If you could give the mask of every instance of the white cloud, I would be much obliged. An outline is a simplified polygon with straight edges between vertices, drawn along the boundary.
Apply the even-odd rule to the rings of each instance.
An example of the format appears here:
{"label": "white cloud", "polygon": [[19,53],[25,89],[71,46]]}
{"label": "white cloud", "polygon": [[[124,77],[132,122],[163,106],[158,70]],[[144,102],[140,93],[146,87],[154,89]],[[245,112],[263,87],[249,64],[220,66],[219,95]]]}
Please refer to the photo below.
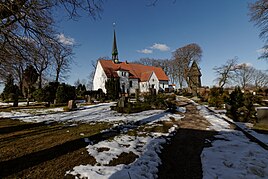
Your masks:
{"label": "white cloud", "polygon": [[170,50],[170,46],[169,48],[166,44],[154,43],[154,45],[149,48],[154,49],[156,49],[162,51],[169,51]]}
{"label": "white cloud", "polygon": [[237,64],[236,67],[237,68],[248,67],[246,68],[252,67],[254,66],[250,63],[239,63],[241,64]]}
{"label": "white cloud", "polygon": [[58,34],[57,37],[58,41],[63,44],[66,45],[74,45],[75,41],[74,39],[70,37],[66,37],[65,35],[61,33],[62,34]]}
{"label": "white cloud", "polygon": [[137,52],[145,54],[152,54],[153,52],[153,50],[148,49],[145,49],[141,50],[137,50]]}

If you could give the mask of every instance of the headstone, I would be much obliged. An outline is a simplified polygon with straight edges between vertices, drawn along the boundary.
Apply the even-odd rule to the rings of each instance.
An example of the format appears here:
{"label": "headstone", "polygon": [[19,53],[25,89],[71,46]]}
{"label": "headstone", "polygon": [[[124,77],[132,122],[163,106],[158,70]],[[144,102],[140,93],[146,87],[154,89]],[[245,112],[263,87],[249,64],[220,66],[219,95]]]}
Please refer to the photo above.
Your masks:
{"label": "headstone", "polygon": [[257,107],[259,108],[255,108],[257,109],[257,113],[258,123],[263,123],[268,124],[268,107]]}
{"label": "headstone", "polygon": [[76,108],[76,104],[75,104],[74,100],[69,100],[68,103],[68,109],[72,110],[72,109]]}
{"label": "headstone", "polygon": [[127,97],[123,96],[119,99],[118,103],[118,107],[123,108],[126,106],[126,98]]}
{"label": "headstone", "polygon": [[87,100],[88,103],[91,103],[91,95],[88,95]]}
{"label": "headstone", "polygon": [[135,89],[135,98],[137,102],[139,99],[139,89]]}
{"label": "headstone", "polygon": [[18,107],[18,100],[14,100],[13,105],[13,107]]}

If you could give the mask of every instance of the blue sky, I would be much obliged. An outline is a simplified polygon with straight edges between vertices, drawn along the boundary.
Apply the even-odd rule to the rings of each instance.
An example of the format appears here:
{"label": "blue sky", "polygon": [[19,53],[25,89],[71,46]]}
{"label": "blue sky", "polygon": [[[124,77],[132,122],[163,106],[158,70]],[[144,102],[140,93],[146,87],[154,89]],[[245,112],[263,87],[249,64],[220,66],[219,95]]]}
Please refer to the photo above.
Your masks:
{"label": "blue sky", "polygon": [[[134,61],[144,57],[155,58],[171,58],[173,51],[178,48],[191,43],[196,43],[200,45],[203,51],[202,60],[200,64],[202,75],[202,85],[210,86],[214,84],[215,75],[213,71],[213,67],[222,65],[230,58],[238,57],[240,63],[251,63],[256,69],[268,70],[268,63],[257,59],[259,55],[257,51],[264,45],[264,42],[258,38],[259,30],[249,21],[248,10],[248,3],[255,1],[245,0],[175,0],[159,0],[156,6],[147,6],[152,0],[106,0],[104,4],[100,19],[94,20],[86,15],[74,21],[62,16],[61,10],[54,15],[60,17],[61,21],[58,25],[59,29],[66,37],[73,38],[78,45],[75,49],[75,63],[72,67],[70,78],[66,81],[70,84],[74,84],[77,79],[86,79],[92,70],[91,61],[95,61],[100,57],[108,56],[111,57],[113,34],[113,22],[116,23],[117,42],[120,61]],[[169,51],[162,51],[150,48],[155,44],[164,44],[169,47]],[[152,53],[148,54],[140,53],[143,49],[152,50]]]}
{"label": "blue sky", "polygon": [[[222,65],[230,58],[238,57],[240,63],[251,63],[255,68],[264,70],[268,69],[268,64],[264,61],[257,59],[259,55],[257,51],[262,47],[264,43],[258,36],[259,30],[249,21],[248,10],[248,3],[254,1],[238,0],[177,0],[174,4],[172,0],[161,0],[154,6],[146,6],[151,2],[148,0],[109,0],[104,3],[103,12],[100,19],[94,20],[86,15],[76,21],[63,19],[59,26],[61,31],[67,36],[73,38],[78,45],[75,50],[76,55],[74,59],[76,63],[72,68],[68,82],[72,85],[76,79],[86,79],[92,70],[91,61],[101,57],[107,56],[111,57],[111,53],[113,34],[113,22],[116,22],[116,28],[119,57],[120,61],[133,61],[144,57],[155,58],[171,58],[171,53],[176,49],[190,43],[196,43],[200,45],[203,51],[203,56],[200,65],[202,73],[202,84],[210,86],[214,84],[215,75],[213,71],[213,67]],[[150,48],[155,44],[164,44],[169,47],[169,51],[162,51]],[[154,51],[150,54],[138,53],[145,49]]]}

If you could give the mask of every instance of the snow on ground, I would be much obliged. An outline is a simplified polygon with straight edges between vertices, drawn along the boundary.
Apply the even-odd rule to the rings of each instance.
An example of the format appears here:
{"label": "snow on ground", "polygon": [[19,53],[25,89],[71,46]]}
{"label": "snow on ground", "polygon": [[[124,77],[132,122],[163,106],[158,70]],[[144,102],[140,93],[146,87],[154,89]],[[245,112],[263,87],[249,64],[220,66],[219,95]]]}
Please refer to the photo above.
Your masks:
{"label": "snow on ground", "polygon": [[197,108],[199,111],[200,115],[201,115],[207,119],[212,125],[208,127],[207,131],[208,130],[212,130],[219,131],[225,130],[228,131],[230,127],[229,128],[230,124],[225,121],[221,119],[216,117],[214,113],[213,115],[205,106],[197,106]]}
{"label": "snow on ground", "polygon": [[[167,137],[173,134],[177,126],[172,126],[167,134],[159,133],[150,133],[146,135],[130,136],[126,134],[117,135],[113,140],[107,140],[91,145],[91,141],[84,140],[89,143],[87,149],[89,154],[96,158],[97,164],[93,166],[89,165],[83,165],[74,167],[72,171],[66,172],[80,177],[97,178],[156,178],[157,168],[161,162],[157,154],[160,150],[163,143],[167,142]],[[236,130],[230,129],[229,124],[222,119],[222,115],[212,113],[203,106],[197,106],[201,115],[205,117],[212,125],[206,130],[217,130],[219,134],[215,136],[215,140],[211,144],[212,146],[204,149],[201,155],[202,166],[203,170],[203,178],[207,179],[214,178],[268,178],[268,152],[255,143],[250,141],[242,132]],[[157,126],[156,122],[166,120],[170,120],[170,118],[181,119],[183,116],[166,113],[162,110],[151,110],[133,114],[119,114],[115,111],[111,111],[110,107],[114,103],[104,103],[85,107],[81,107],[76,111],[47,114],[49,111],[42,110],[33,112],[28,110],[13,111],[9,113],[0,112],[0,117],[9,117],[29,122],[59,121],[78,122],[76,121],[89,122],[99,121],[112,122],[121,121],[128,122],[133,122],[140,121],[141,123],[148,123],[152,126]],[[128,165],[107,166],[106,164],[115,159],[124,152],[127,153],[132,152],[139,156],[134,162]],[[251,131],[249,132],[263,141],[267,140],[267,135],[256,134]],[[61,108],[54,108],[55,112],[61,111]],[[99,148],[108,148],[100,153]],[[248,131],[243,124],[237,124]],[[178,110],[184,112],[183,108]]]}
{"label": "snow on ground", "polygon": [[184,107],[177,107],[176,111],[177,109],[177,111],[182,113],[186,113],[186,108]]}
{"label": "snow on ground", "polygon": [[58,107],[58,108],[39,109],[21,109],[11,110],[11,112],[0,112],[0,119],[1,117],[12,118],[25,118],[36,115],[40,117],[42,115],[44,115],[52,113],[63,112],[63,108],[62,107]]}
{"label": "snow on ground", "polygon": [[245,131],[249,133],[253,136],[267,145],[268,145],[268,135],[266,134],[262,134],[258,133],[251,129],[253,126],[253,124],[249,123],[235,122],[231,119],[223,114],[219,115],[216,116],[219,116],[227,120],[232,122],[233,123],[234,123],[239,127]]}
{"label": "snow on ground", "polygon": [[[156,117],[160,117],[166,114],[163,110],[154,110],[144,111],[140,113],[130,114],[120,114],[110,109],[110,106],[114,105],[114,103],[103,103],[99,104],[81,107],[78,110],[69,112],[64,112],[47,114],[44,108],[39,114],[32,114],[26,110],[25,111],[21,110],[20,111],[16,110],[9,112],[0,112],[0,117],[8,117],[14,119],[18,119],[27,122],[44,122],[48,121],[71,122],[87,122],[98,121],[111,122],[115,121],[134,122],[140,120],[143,122],[147,122],[154,119]],[[61,110],[63,108],[56,108],[55,111]]]}
{"label": "snow on ground", "polygon": [[215,136],[215,140],[211,144],[212,146],[208,148],[204,148],[201,155],[203,174],[203,179],[220,178],[224,179],[235,178],[244,178],[248,179],[257,178],[268,178],[268,151],[264,149],[255,143],[251,141],[240,131],[234,130],[229,128],[228,123],[218,116],[210,112],[203,106],[199,106],[200,114],[204,116],[212,125],[209,129],[210,130],[212,129],[220,132]]}
{"label": "snow on ground", "polygon": [[[146,135],[131,136],[124,134],[116,137],[112,140],[106,140],[93,145],[88,145],[87,147],[89,154],[95,158],[97,162],[94,166],[88,165],[82,165],[74,167],[72,171],[68,171],[67,174],[78,175],[80,179],[84,177],[89,178],[107,179],[105,178],[116,179],[134,178],[145,179],[150,179],[157,178],[158,167],[161,163],[158,153],[160,153],[162,148],[161,145],[167,142],[168,139],[167,136],[172,136],[177,127],[174,125],[169,129],[168,133],[150,133]],[[132,152],[139,157],[132,163],[128,165],[121,164],[114,166],[107,166],[108,163],[114,159],[124,152],[127,153]],[[159,117],[153,121],[152,121],[147,125],[152,126],[157,125],[156,122],[161,121],[169,121],[172,114],[170,114]],[[178,115],[174,115],[173,118],[181,117]],[[99,152],[99,149],[106,149],[106,150]]]}
{"label": "snow on ground", "polygon": [[[0,107],[6,107],[14,105],[13,104],[13,102],[11,103],[0,102]],[[26,106],[27,104],[27,102],[20,102],[19,101],[18,106]],[[35,104],[35,102],[29,102],[29,104]]]}
{"label": "snow on ground", "polygon": [[214,114],[218,117],[223,118],[226,120],[231,122],[232,123],[233,123],[239,127],[253,136],[267,145],[268,145],[268,135],[266,134],[262,134],[258,133],[251,129],[253,126],[253,124],[249,123],[236,122],[234,121],[230,118],[225,115],[225,113],[219,113],[219,111],[217,110],[212,110],[218,114]]}

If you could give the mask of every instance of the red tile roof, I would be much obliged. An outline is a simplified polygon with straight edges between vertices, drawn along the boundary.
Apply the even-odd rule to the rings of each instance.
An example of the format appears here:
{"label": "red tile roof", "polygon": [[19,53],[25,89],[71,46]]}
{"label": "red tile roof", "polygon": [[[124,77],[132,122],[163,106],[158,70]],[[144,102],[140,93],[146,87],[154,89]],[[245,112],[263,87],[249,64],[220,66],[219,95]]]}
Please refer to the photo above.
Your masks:
{"label": "red tile roof", "polygon": [[117,78],[119,77],[116,71],[121,70],[125,71],[129,71],[129,78],[133,78],[140,79],[140,81],[148,81],[153,71],[156,74],[157,78],[161,81],[167,81],[169,80],[163,69],[159,67],[149,66],[144,65],[140,64],[131,63],[121,62],[117,64],[115,63],[111,60],[99,60],[99,61],[101,64],[107,77],[111,78],[112,77]]}

